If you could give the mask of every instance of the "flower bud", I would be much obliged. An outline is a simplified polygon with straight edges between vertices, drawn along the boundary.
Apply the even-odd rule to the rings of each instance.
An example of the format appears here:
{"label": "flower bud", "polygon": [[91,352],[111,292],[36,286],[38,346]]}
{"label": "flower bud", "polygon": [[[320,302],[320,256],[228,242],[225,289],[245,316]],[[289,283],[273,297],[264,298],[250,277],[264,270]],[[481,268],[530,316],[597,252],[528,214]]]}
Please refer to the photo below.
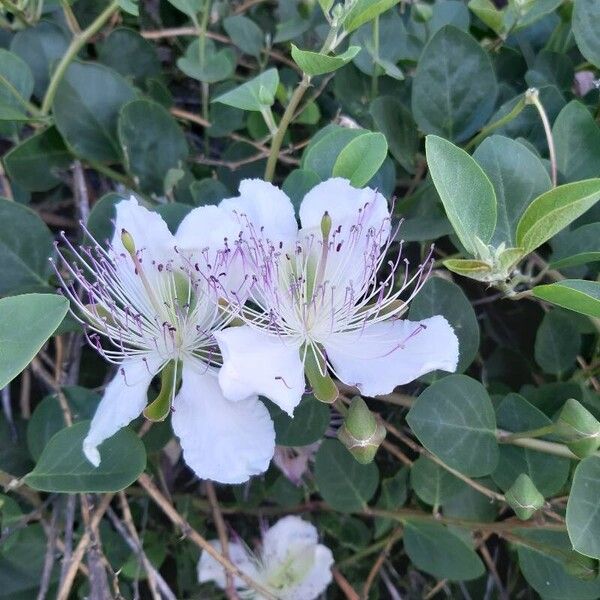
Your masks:
{"label": "flower bud", "polygon": [[342,426],[338,431],[338,438],[353,455],[356,460],[363,464],[368,464],[373,460],[378,448],[384,440],[386,433],[385,429],[377,420],[368,408],[365,402],[360,396],[353,397],[353,399]]}
{"label": "flower bud", "polygon": [[594,453],[600,446],[600,423],[584,406],[574,399],[569,399],[564,405],[557,420],[555,432],[567,445],[571,451],[579,457],[584,458]]}
{"label": "flower bud", "polygon": [[522,520],[527,520],[544,505],[544,498],[528,475],[524,473],[521,473],[506,492],[505,497],[507,502],[514,511],[517,517]]}
{"label": "flower bud", "polygon": [[121,231],[121,241],[125,249],[131,256],[135,256],[136,251],[135,244],[133,238],[127,230],[123,229]]}
{"label": "flower bud", "polygon": [[274,96],[265,86],[261,85],[258,91],[258,97],[260,104],[265,106],[269,106],[273,105],[274,101]]}
{"label": "flower bud", "polygon": [[576,578],[587,581],[593,581],[599,576],[599,561],[575,551],[570,551],[567,559],[564,563],[565,571]]}

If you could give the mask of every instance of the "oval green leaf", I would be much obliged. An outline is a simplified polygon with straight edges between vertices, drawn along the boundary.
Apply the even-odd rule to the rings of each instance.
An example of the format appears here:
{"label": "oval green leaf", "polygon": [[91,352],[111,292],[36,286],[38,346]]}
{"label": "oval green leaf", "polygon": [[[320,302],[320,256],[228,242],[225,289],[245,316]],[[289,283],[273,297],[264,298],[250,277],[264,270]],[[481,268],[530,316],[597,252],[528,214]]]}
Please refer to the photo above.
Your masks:
{"label": "oval green leaf", "polygon": [[85,457],[82,450],[83,441],[89,429],[90,421],[82,421],[55,434],[45,448],[33,471],[24,477],[27,484],[36,490],[61,493],[90,492],[103,493],[120,491],[132,484],[143,471],[146,465],[146,455],[143,443],[131,429],[124,428],[100,445],[101,464],[97,469]]}
{"label": "oval green leaf", "polygon": [[537,297],[567,309],[596,318],[600,318],[600,282],[589,281],[585,280],[565,280],[552,284],[537,286],[532,289],[533,295]]}
{"label": "oval green leaf", "polygon": [[352,186],[360,188],[367,184],[380,168],[387,155],[387,143],[384,135],[380,133],[367,132],[353,139],[343,148],[334,164],[332,175],[336,177],[343,177],[349,180]]}

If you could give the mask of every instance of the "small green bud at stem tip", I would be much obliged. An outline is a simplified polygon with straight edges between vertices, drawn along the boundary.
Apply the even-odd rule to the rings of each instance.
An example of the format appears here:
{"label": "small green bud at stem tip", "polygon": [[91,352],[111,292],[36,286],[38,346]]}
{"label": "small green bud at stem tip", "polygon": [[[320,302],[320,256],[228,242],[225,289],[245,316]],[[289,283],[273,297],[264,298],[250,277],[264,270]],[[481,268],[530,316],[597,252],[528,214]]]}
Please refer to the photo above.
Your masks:
{"label": "small green bud at stem tip", "polygon": [[132,257],[135,256],[136,251],[135,244],[133,238],[127,230],[123,229],[121,231],[121,239],[122,243],[126,250]]}
{"label": "small green bud at stem tip", "polygon": [[332,221],[329,214],[326,210],[321,221],[321,230],[323,237],[324,243],[327,243],[331,231],[332,225]]}

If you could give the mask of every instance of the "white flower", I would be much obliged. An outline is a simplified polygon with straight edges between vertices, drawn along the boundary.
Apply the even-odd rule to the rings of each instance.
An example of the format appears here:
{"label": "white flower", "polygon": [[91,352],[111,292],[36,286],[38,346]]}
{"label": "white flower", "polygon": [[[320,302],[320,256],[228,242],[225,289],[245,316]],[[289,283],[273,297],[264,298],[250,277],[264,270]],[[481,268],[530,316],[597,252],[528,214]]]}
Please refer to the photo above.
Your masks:
{"label": "white flower", "polygon": [[[116,205],[115,233],[107,252],[97,244],[77,250],[65,240],[77,259],[72,265],[64,252],[60,254],[63,266],[70,272],[72,284],[61,279],[63,286],[86,326],[89,341],[108,360],[118,365],[117,374],[107,387],[93,419],[83,447],[86,458],[97,467],[100,461],[99,445],[143,412],[147,404],[147,391],[153,378],[161,372],[162,388],[158,399],[145,409],[148,417],[163,419],[172,407],[172,426],[181,443],[185,460],[198,476],[226,483],[239,483],[267,469],[274,450],[274,426],[266,408],[250,391],[242,402],[231,402],[224,397],[218,385],[217,374],[221,359],[213,334],[230,321],[212,296],[211,278],[228,279],[222,265],[227,249],[216,250],[212,239],[191,241],[188,227],[196,218],[194,211],[183,221],[175,235],[171,234],[161,216],[140,206],[133,197]],[[104,348],[100,345],[101,335],[109,341]],[[220,237],[219,248],[224,246]]]}
{"label": "white flower", "polygon": [[[335,178],[317,185],[304,198],[299,211],[302,228],[298,230],[291,202],[284,193],[270,184],[256,180],[241,182],[239,198],[222,200],[221,206],[223,227],[232,231],[231,219],[237,220],[241,233],[230,259],[245,267],[247,292],[222,290],[230,306],[246,324],[215,332],[224,360],[218,379],[226,397],[239,402],[251,392],[267,396],[291,415],[305,390],[305,370],[311,385],[333,386],[327,375],[327,367],[344,383],[357,386],[363,394],[370,396],[392,392],[395,387],[436,369],[455,371],[458,358],[458,341],[451,325],[440,315],[416,322],[400,319],[408,303],[426,279],[431,263],[429,259],[409,278],[407,262],[400,259],[400,248],[394,261],[386,262],[386,255],[394,240],[387,203],[382,195],[371,189],[355,189],[345,179]],[[270,224],[277,221],[277,232]]]}
{"label": "white flower", "polygon": [[[229,543],[229,553],[231,561],[254,580],[261,584],[280,600],[313,600],[326,589],[332,579],[331,570],[333,559],[331,551],[325,546],[318,543],[318,533],[313,525],[295,516],[288,516],[281,519],[264,534],[262,548],[259,556],[255,556],[240,542]],[[223,590],[226,586],[226,576],[223,567],[206,552],[202,552],[198,566],[198,578],[201,583],[212,581]],[[233,582],[244,598],[258,599],[263,597],[249,588],[241,579],[235,578]],[[212,540],[211,544],[221,553],[221,546],[218,540]]]}

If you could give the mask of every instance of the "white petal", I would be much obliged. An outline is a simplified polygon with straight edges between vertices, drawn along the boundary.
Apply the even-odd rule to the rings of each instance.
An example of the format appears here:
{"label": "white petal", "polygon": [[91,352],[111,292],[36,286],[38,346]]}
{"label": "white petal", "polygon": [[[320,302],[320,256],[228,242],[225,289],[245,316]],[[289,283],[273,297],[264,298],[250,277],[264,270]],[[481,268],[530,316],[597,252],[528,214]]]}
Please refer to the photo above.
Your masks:
{"label": "white petal", "polygon": [[139,205],[136,199],[132,196],[129,200],[123,200],[116,205],[115,229],[111,245],[114,251],[119,254],[124,253],[128,254],[123,245],[121,239],[123,229],[127,231],[133,239],[136,249],[139,253],[143,265],[151,265],[153,260],[158,263],[167,260],[174,253],[174,237],[169,231],[167,225],[159,214]]}
{"label": "white petal", "polygon": [[313,600],[326,589],[332,578],[330,569],[334,559],[329,549],[318,543],[318,532],[313,525],[296,516],[288,516],[279,520],[264,536],[262,558],[265,568],[264,578],[277,590],[277,595],[284,600]]}
{"label": "white petal", "polygon": [[[238,288],[243,279],[243,266],[240,257],[235,257],[236,243],[242,230],[237,218],[230,211],[218,206],[203,206],[194,209],[185,217],[179,226],[175,236],[177,247],[189,260],[192,264],[206,274],[211,273],[217,276],[225,291]],[[225,253],[226,248],[231,251]]]}
{"label": "white petal", "polygon": [[299,212],[301,223],[303,229],[320,229],[323,214],[327,211],[332,221],[332,232],[339,226],[345,229],[360,222],[364,231],[370,228],[378,230],[382,227],[389,232],[389,212],[386,199],[378,192],[370,188],[359,189],[352,187],[347,179],[339,178],[332,178],[317,185],[309,191],[302,201]]}
{"label": "white petal", "polygon": [[97,447],[105,440],[109,438],[141,414],[147,403],[147,390],[161,363],[160,359],[150,357],[145,361],[138,359],[127,359],[120,365],[117,373],[113,380],[108,384],[91,423],[89,431],[83,443],[83,451],[87,459],[96,467],[100,465],[100,455]]}
{"label": "white petal", "polygon": [[225,483],[241,483],[266,470],[274,452],[275,436],[273,423],[265,406],[256,396],[251,396],[240,402],[232,402],[223,397],[215,373],[198,361],[186,360],[183,365],[181,388],[173,403],[172,424],[175,434],[179,437],[185,461],[199,477]]}
{"label": "white petal", "polygon": [[389,393],[397,386],[407,383],[427,373],[437,369],[455,372],[458,360],[458,340],[452,328],[444,317],[438,315],[418,322],[398,319],[369,325],[355,332],[333,334],[324,344],[329,359],[340,379],[350,385],[356,385],[363,394],[371,396]]}
{"label": "white petal", "polygon": [[313,554],[314,558],[312,567],[300,582],[283,591],[280,596],[281,600],[316,600],[326,589],[332,580],[331,568],[334,562],[333,556],[331,550],[322,544],[318,544],[314,549]]}
{"label": "white petal", "polygon": [[[224,568],[209,554],[205,551],[202,551],[197,569],[199,582],[202,583],[212,581],[222,589],[226,589],[226,576]],[[237,542],[230,542],[228,547],[230,560],[245,573],[254,579],[258,577],[255,565],[251,558],[250,554],[242,544]],[[247,586],[242,580],[236,577],[234,581],[236,589],[245,589]],[[209,543],[219,552],[221,552],[221,543],[217,540],[210,540]]]}
{"label": "white petal", "polygon": [[291,416],[300,401],[305,390],[304,370],[300,355],[299,344],[288,338],[268,334],[249,326],[241,326],[228,328],[214,333],[223,357],[223,365],[219,373],[219,381],[225,397],[237,402],[251,394],[263,395],[270,399]]}
{"label": "white petal", "polygon": [[249,179],[241,181],[239,188],[240,196],[222,200],[219,206],[231,211],[237,215],[242,226],[250,222],[256,233],[260,233],[264,237],[274,242],[295,243],[298,230],[293,206],[288,196],[278,188],[270,183],[259,179]]}

